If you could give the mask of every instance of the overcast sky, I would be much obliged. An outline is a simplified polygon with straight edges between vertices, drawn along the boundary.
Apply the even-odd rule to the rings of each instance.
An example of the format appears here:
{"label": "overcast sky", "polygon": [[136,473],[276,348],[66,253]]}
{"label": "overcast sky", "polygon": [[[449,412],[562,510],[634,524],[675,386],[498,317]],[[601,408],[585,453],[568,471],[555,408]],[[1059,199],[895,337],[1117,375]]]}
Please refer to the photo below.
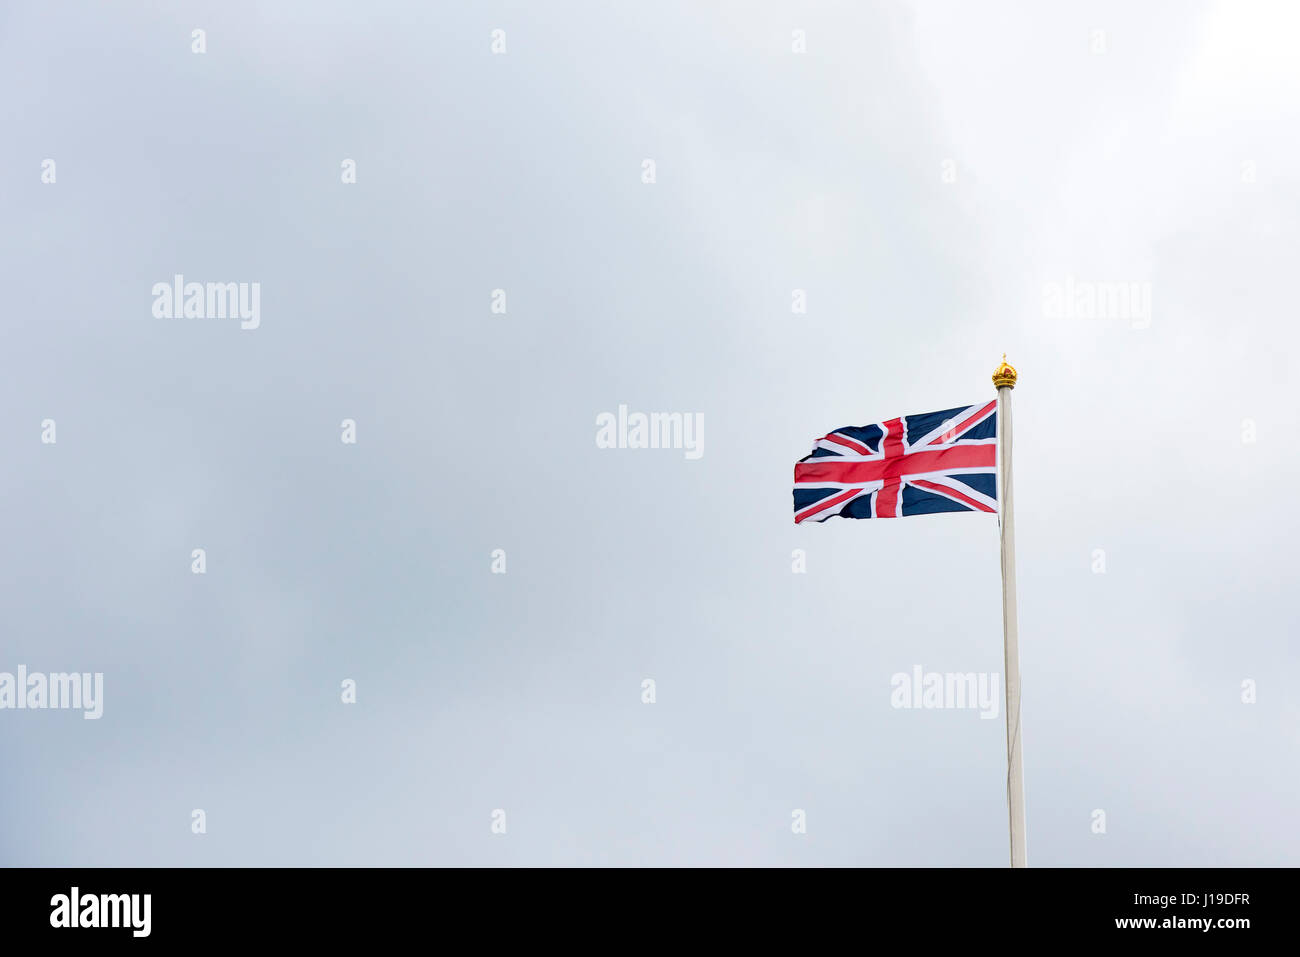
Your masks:
{"label": "overcast sky", "polygon": [[[30,865],[604,864],[1005,865],[1007,860],[1004,715],[891,707],[895,672],[1003,672],[997,520],[981,513],[793,525],[791,467],[827,430],[987,400],[1002,352],[1017,366],[1015,464],[1029,864],[1040,865],[1300,865],[1300,662],[1295,601],[1297,258],[1300,224],[1300,8],[1248,3],[279,3],[7,3],[0,10],[0,315],[1,670],[103,672],[103,712],[0,710],[0,863]],[[179,274],[195,282],[260,282],[260,322],[154,317],[152,287]],[[703,451],[597,448],[596,417],[619,408],[703,415]],[[1107,317],[1054,313],[1052,290],[1122,282],[1150,292],[1149,312]]]}

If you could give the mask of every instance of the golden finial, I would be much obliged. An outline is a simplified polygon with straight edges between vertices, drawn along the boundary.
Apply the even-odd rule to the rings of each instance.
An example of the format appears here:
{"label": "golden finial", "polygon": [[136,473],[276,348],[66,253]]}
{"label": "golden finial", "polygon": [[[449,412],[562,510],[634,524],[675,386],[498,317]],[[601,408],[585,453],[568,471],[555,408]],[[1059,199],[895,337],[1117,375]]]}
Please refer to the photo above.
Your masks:
{"label": "golden finial", "polygon": [[1003,353],[1002,362],[993,375],[992,380],[996,388],[1014,388],[1017,380],[1017,373],[1014,367],[1008,364],[1006,360],[1006,354]]}

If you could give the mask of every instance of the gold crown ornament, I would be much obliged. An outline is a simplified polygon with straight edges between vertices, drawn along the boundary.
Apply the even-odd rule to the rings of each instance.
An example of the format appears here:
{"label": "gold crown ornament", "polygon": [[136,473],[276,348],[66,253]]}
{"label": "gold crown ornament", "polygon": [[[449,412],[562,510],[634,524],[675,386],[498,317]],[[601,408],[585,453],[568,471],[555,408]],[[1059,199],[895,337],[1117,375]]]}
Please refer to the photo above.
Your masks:
{"label": "gold crown ornament", "polygon": [[1001,363],[992,376],[992,381],[996,388],[1014,388],[1017,380],[1017,373],[1014,367],[1007,363],[1005,352]]}

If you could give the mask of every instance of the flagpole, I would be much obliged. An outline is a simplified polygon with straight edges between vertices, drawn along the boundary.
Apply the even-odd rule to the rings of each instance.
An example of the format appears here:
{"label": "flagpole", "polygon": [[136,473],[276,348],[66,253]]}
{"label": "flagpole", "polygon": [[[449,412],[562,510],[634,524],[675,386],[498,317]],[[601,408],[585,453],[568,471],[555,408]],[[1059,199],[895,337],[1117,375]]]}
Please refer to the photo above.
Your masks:
{"label": "flagpole", "polygon": [[998,455],[997,495],[999,507],[1004,635],[1004,658],[1007,746],[1007,785],[1010,843],[1010,861],[1013,868],[1027,866],[1021,730],[1021,686],[1019,666],[1013,511],[1011,392],[1016,383],[1017,373],[1007,362],[1004,354],[1002,363],[992,376],[998,398],[997,421]]}

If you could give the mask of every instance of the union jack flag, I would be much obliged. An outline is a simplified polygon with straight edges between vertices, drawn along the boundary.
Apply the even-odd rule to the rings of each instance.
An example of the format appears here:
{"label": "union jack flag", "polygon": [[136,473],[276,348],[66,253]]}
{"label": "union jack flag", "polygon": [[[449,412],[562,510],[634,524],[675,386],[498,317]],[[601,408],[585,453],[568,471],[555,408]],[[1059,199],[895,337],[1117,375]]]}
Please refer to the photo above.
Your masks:
{"label": "union jack flag", "polygon": [[811,453],[794,465],[794,522],[822,522],[835,515],[852,519],[887,518],[952,511],[996,512],[996,399],[987,403],[891,419],[879,424],[836,429],[816,441]]}

